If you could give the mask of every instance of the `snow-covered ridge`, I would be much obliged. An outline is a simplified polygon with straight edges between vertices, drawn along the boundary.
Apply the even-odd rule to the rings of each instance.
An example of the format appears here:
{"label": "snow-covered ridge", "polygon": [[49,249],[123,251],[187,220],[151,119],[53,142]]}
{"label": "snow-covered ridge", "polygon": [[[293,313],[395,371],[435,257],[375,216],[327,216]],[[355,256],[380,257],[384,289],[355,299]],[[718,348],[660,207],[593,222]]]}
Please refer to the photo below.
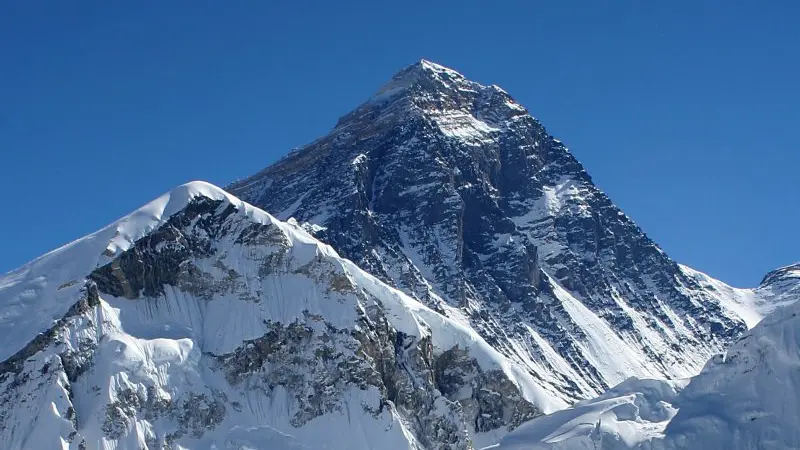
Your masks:
{"label": "snow-covered ridge", "polygon": [[179,186],[120,219],[95,232],[48,253],[23,266],[0,277],[0,329],[15,328],[15,333],[0,333],[0,360],[4,360],[21,348],[37,334],[47,329],[71,307],[75,297],[75,289],[80,286],[79,281],[93,270],[110,262],[140,239],[163,224],[176,213],[182,211],[193,200],[199,197],[223,201],[238,208],[253,221],[272,224],[281,228],[291,237],[293,244],[310,245],[318,251],[336,258],[335,251],[297,228],[276,220],[265,212],[236,198],[222,189],[204,181],[194,181]]}
{"label": "snow-covered ridge", "polygon": [[[9,330],[13,327],[14,333],[0,333],[0,360],[5,360],[64,315],[75,301],[73,285],[91,271],[108,263],[138,240],[167,221],[172,215],[182,210],[198,197],[220,200],[241,210],[254,222],[280,227],[290,239],[293,255],[303,254],[297,263],[301,265],[320,255],[337,260],[352,276],[357,277],[358,285],[371,289],[382,298],[393,298],[395,303],[385,303],[397,319],[393,323],[399,330],[422,338],[430,333],[429,326],[442,327],[446,332],[436,334],[436,338],[442,340],[440,348],[448,349],[456,345],[471,347],[481,354],[487,370],[501,368],[513,371],[504,359],[469,328],[444,317],[397,290],[387,286],[349,261],[340,258],[331,247],[318,241],[298,226],[280,221],[263,211],[204,181],[193,181],[177,187],[133,212],[98,231],[46,254],[0,278],[0,329]],[[532,385],[527,387],[532,393],[538,389]],[[73,295],[60,295],[58,291],[66,291]],[[421,325],[423,317],[430,325]]]}
{"label": "snow-covered ridge", "polygon": [[730,286],[703,273],[681,264],[680,269],[688,276],[697,282],[725,308],[744,320],[748,328],[752,328],[766,316],[780,307],[794,303],[800,296],[800,264],[796,264],[777,269],[767,274],[759,286],[754,288],[737,288]]}
{"label": "snow-covered ridge", "polygon": [[[282,445],[321,446],[330,426],[365,434],[332,448],[374,448],[378,441],[387,448],[422,448],[438,439],[486,442],[503,435],[508,424],[567,406],[544,391],[526,370],[501,355],[467,325],[445,317],[356,267],[292,223],[284,223],[208,183],[194,182],[179,187],[99,231],[52,252],[0,278],[0,337],[6,362],[0,363],[0,404],[23,402],[54,407],[12,408],[0,416],[0,437],[16,448],[50,448],[60,439],[75,448],[139,449],[170,442],[173,448],[206,448],[246,441],[258,447],[277,440]],[[275,361],[274,347],[282,335],[295,336],[304,344],[288,353],[286,358],[306,358]],[[326,409],[318,410],[300,394],[309,386],[322,397]],[[328,369],[339,375],[329,382],[337,390],[321,392],[321,377]],[[487,412],[482,397],[503,392],[502,402]],[[204,416],[185,415],[182,408],[197,402]],[[57,383],[58,390],[38,392],[37,383]],[[383,340],[380,359],[359,352],[376,352],[376,339]],[[420,419],[410,424],[406,411],[411,403]],[[269,379],[269,394],[251,391]],[[326,357],[338,361],[326,370]],[[415,391],[403,391],[414,378]],[[340,367],[357,367],[343,374]],[[446,430],[436,434],[424,427]],[[379,406],[390,400],[395,407]],[[271,360],[259,369],[261,359]],[[253,426],[246,431],[233,426]]]}
{"label": "snow-covered ridge", "polygon": [[789,280],[800,279],[800,262],[796,263],[779,268],[772,271],[765,276],[760,284],[762,286],[785,280]]}
{"label": "snow-covered ridge", "polygon": [[79,286],[78,281],[96,268],[106,264],[150,231],[162,224],[174,214],[186,207],[192,199],[201,196],[217,200],[225,200],[251,210],[256,210],[217,187],[203,181],[195,181],[180,186],[161,196],[126,216],[93,233],[54,250],[0,277],[0,329],[7,330],[14,328],[16,332],[0,334],[0,360],[4,360],[28,343],[34,336],[50,327],[54,321],[62,317],[75,301],[74,290],[69,288]]}

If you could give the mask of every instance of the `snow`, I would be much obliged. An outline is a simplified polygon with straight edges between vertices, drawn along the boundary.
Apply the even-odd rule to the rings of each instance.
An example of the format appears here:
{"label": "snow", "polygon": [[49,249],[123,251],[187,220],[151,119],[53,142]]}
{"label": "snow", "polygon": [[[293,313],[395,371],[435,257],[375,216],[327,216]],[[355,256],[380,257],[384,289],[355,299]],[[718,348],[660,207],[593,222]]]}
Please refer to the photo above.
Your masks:
{"label": "snow", "polygon": [[[319,417],[299,429],[289,424],[290,412],[295,407],[289,395],[279,386],[269,399],[255,391],[229,385],[219,372],[210,370],[205,354],[209,350],[198,348],[192,339],[141,338],[136,336],[136,318],[120,313],[119,305],[130,300],[103,298],[101,310],[102,338],[95,354],[92,372],[71,386],[76,408],[82,415],[80,432],[91,448],[123,450],[144,448],[147,441],[172,431],[174,425],[168,422],[137,420],[135,430],[119,441],[108,439],[102,428],[106,402],[116,401],[121,393],[131,391],[177,400],[187,393],[203,394],[210,398],[221,393],[228,399],[240,403],[240,412],[228,408],[226,417],[218,427],[205,430],[202,437],[185,439],[177,448],[185,449],[194,448],[270,448],[289,449],[296,448],[369,449],[383,446],[388,449],[410,449],[407,431],[396,415],[386,412],[376,418],[364,410],[363,404],[379,405],[380,393],[374,388],[367,390],[351,389],[343,394],[344,411]],[[340,430],[348,430],[347,441],[330,441]],[[51,439],[41,438],[41,445],[21,448],[50,448]],[[206,314],[206,320],[214,320],[213,315]],[[229,334],[236,334],[232,328]]]}
{"label": "snow", "polygon": [[[621,383],[597,398],[579,403],[573,407],[526,423],[502,439],[500,443],[486,448],[501,450],[528,450],[537,448],[560,449],[594,449],[599,443],[598,438],[602,435],[609,441],[618,443],[623,448],[632,448],[660,437],[676,411],[667,401],[673,400],[685,382],[677,381],[643,380],[632,378]],[[610,446],[605,448],[618,448]]]}
{"label": "snow", "polygon": [[[362,405],[379,405],[381,394],[375,389],[363,391],[355,388],[342,394],[344,410],[319,416],[298,430],[289,421],[294,404],[288,393],[281,394],[280,385],[270,398],[230,386],[219,371],[211,370],[209,355],[229,354],[248,340],[264,336],[266,320],[288,324],[308,313],[321,315],[329,325],[345,330],[356,325],[359,312],[373,300],[379,303],[394,328],[416,338],[429,336],[437,353],[456,346],[466,349],[484,371],[500,370],[520,389],[522,396],[547,413],[567,407],[566,402],[541,388],[527,370],[498,353],[459,317],[450,320],[398,290],[388,286],[337,255],[333,249],[315,239],[294,222],[284,223],[207,183],[193,182],[179,187],[95,233],[52,252],[0,278],[0,339],[4,359],[12,355],[65,314],[80,296],[84,278],[187,206],[192,199],[202,196],[238,207],[234,220],[276,225],[290,242],[289,270],[267,275],[259,274],[258,253],[235,243],[236,233],[215,240],[219,260],[193,258],[192,263],[213,280],[224,279],[226,268],[234,268],[249,292],[258,293],[256,301],[244,300],[234,292],[217,292],[210,301],[167,284],[159,297],[132,300],[101,293],[100,304],[66,330],[68,338],[62,345],[77,350],[86,342],[98,342],[93,354],[92,370],[67,387],[66,379],[51,385],[49,392],[29,391],[44,405],[55,405],[46,411],[16,409],[12,415],[11,440],[18,448],[51,448],[71,433],[71,423],[63,417],[71,406],[80,413],[80,434],[92,449],[138,449],[175,429],[175,423],[163,420],[148,421],[138,417],[119,440],[109,439],[102,428],[107,407],[127,391],[177,401],[188,395],[204,395],[210,402],[218,394],[244,405],[241,412],[228,411],[225,421],[196,439],[186,437],[177,448],[262,448],[268,444],[284,448],[417,449],[414,436],[392,408],[376,416],[366,411]],[[315,278],[295,269],[314,263],[322,272],[342,274],[367,296],[331,292]],[[41,372],[42,358],[54,357],[53,350],[43,350],[25,363],[25,371]],[[348,429],[348,440],[331,442],[329,437]],[[35,432],[35,442],[26,440]]]}
{"label": "snow", "polygon": [[185,207],[192,198],[200,195],[214,199],[233,199],[230,195],[208,183],[196,181],[178,187],[130,214],[96,232],[48,253],[21,267],[0,277],[0,330],[15,330],[10,332],[0,333],[0,360],[4,360],[19,350],[37,334],[49,328],[53,321],[63,316],[72,305],[82,284],[76,282],[92,270],[109,262],[112,258],[128,248],[135,241],[165,221],[173,214]]}
{"label": "snow", "polygon": [[549,217],[554,217],[561,213],[562,209],[572,207],[581,212],[588,212],[588,206],[585,199],[585,188],[568,176],[562,176],[554,185],[550,186],[547,185],[543,186],[543,192],[541,197],[537,199],[528,212],[512,219],[520,227],[525,227],[530,226],[532,222],[537,222]]}
{"label": "snow", "polygon": [[586,334],[587,340],[578,344],[584,346],[583,353],[591,364],[598,369],[606,382],[610,385],[616,384],[633,375],[646,377],[651,376],[658,376],[658,372],[652,370],[645,355],[636,351],[634,347],[623,341],[609,325],[566,291],[553,279],[548,274],[548,278],[554,289],[554,293],[574,322]]}
{"label": "snow", "polygon": [[335,251],[328,246],[320,243],[300,228],[278,221],[265,212],[245,203],[210,183],[196,181],[179,186],[126,216],[96,232],[53,251],[0,278],[0,330],[15,330],[0,333],[0,360],[7,359],[29,342],[39,333],[49,328],[53,322],[63,316],[74,302],[82,285],[79,280],[96,268],[106,264],[129,247],[137,240],[164,223],[174,214],[182,210],[193,199],[200,196],[215,200],[222,200],[239,208],[255,222],[275,224],[285,231],[293,246],[293,255],[300,265],[312,260],[318,254],[336,257]]}
{"label": "snow", "polygon": [[429,115],[434,121],[444,135],[470,145],[478,146],[492,139],[491,134],[500,131],[500,128],[494,127],[470,114],[459,110],[452,111],[430,111]]}
{"label": "snow", "polygon": [[[775,309],[795,303],[800,296],[800,283],[795,283],[787,287],[770,284],[762,285],[756,288],[738,288],[732,287],[703,273],[684,265],[679,265],[682,271],[701,285],[705,290],[713,295],[723,307],[742,319],[747,324],[748,328],[752,328]],[[779,268],[776,272],[787,268]],[[791,276],[793,271],[787,275]],[[796,271],[800,274],[800,270]]]}
{"label": "snow", "polygon": [[631,378],[594,399],[581,402],[570,408],[528,422],[488,448],[500,450],[565,449],[633,449],[648,450],[693,448],[746,450],[800,448],[800,368],[800,302],[775,309],[724,354],[711,358],[699,375],[682,381],[651,380]]}

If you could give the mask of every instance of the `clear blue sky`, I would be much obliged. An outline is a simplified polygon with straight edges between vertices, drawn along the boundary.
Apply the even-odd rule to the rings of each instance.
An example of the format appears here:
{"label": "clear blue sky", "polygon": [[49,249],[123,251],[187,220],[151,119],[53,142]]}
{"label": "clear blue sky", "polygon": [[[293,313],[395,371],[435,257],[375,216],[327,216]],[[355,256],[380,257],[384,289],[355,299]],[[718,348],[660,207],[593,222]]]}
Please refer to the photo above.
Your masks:
{"label": "clear blue sky", "polygon": [[795,1],[754,1],[478,2],[474,1],[334,2],[323,1],[115,2],[81,1],[0,2],[0,188],[5,197],[0,220],[0,272],[8,271],[47,251],[97,229],[180,183],[201,178],[221,186],[257,171],[285,153],[326,133],[340,116],[364,100],[397,70],[423,57],[451,67],[480,82],[499,84],[521,102],[578,156],[598,184],[674,258],[738,286],[755,285],[767,270],[800,260],[799,212],[800,164],[796,134],[800,126],[800,7]]}

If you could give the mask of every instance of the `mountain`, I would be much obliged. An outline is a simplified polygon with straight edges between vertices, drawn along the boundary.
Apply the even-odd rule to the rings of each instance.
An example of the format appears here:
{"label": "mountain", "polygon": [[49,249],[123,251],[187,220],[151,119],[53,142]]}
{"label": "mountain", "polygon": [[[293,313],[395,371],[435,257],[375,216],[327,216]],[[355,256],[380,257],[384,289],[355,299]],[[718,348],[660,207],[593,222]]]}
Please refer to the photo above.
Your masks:
{"label": "mountain", "polygon": [[[602,395],[613,399],[635,389],[658,389],[666,400],[703,396],[725,383],[712,380],[693,391],[679,380],[699,373],[705,363],[768,314],[796,300],[798,269],[790,266],[771,273],[757,289],[736,289],[673,261],[594,185],[576,158],[501,88],[477,84],[442,66],[424,60],[401,71],[364,104],[342,118],[331,133],[225,191],[202,181],[183,185],[108,226],[0,277],[0,441],[9,449],[129,450],[154,449],[471,449],[494,444],[524,423],[596,396],[630,377],[666,379],[660,382],[630,382]],[[675,402],[663,411],[675,423],[692,423],[692,410]]]}
{"label": "mountain", "polygon": [[441,315],[369,275],[291,223],[284,223],[211,185],[197,182],[181,186],[99,231],[52,252],[0,278],[0,439],[8,449],[247,449],[251,448],[406,449],[464,449],[486,426],[517,424],[565,405],[547,396],[527,372],[495,351],[471,329]]}
{"label": "mountain", "polygon": [[743,319],[750,329],[766,316],[780,307],[789,305],[797,301],[800,297],[800,262],[769,272],[764,278],[757,288],[751,289],[734,288],[686,266],[680,265],[681,270],[690,277],[707,293],[715,297],[724,307],[733,312]]}
{"label": "mountain", "polygon": [[800,302],[800,263],[772,272],[766,277],[757,291],[795,301],[776,309],[748,333],[732,345],[729,350],[710,359],[700,374],[686,381],[674,381],[629,379],[595,399],[582,402],[572,408],[533,420],[506,436],[499,445],[489,447],[498,450],[569,449],[588,448],[658,450],[695,448],[710,449],[779,449],[800,448],[800,433],[797,428],[800,418]]}
{"label": "mountain", "polygon": [[285,220],[293,217],[310,233],[368,272],[446,316],[470,326],[502,354],[526,368],[549,394],[566,402],[592,397],[630,376],[680,378],[697,374],[706,360],[744,332],[760,315],[734,289],[675,263],[597,187],[573,155],[504,90],[468,80],[455,71],[424,60],[403,69],[365,103],[340,119],[330,134],[292,153],[255,175],[230,186],[229,191]]}

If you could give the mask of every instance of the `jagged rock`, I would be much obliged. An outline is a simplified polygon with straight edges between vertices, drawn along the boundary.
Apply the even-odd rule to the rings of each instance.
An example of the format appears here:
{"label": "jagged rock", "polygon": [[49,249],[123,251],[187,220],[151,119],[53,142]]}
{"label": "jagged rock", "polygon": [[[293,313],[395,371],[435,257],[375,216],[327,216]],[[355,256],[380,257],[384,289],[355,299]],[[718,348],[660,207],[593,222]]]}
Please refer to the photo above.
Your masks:
{"label": "jagged rock", "polygon": [[630,375],[680,377],[695,373],[707,358],[747,329],[743,321],[697,284],[600,191],[575,157],[503,89],[471,82],[456,72],[424,60],[403,70],[368,101],[340,119],[331,133],[297,150],[253,176],[230,186],[231,192],[283,219],[293,218],[359,266],[438,311],[456,317],[466,316],[473,327],[501,353],[526,365],[550,391],[570,402],[596,393]]}

